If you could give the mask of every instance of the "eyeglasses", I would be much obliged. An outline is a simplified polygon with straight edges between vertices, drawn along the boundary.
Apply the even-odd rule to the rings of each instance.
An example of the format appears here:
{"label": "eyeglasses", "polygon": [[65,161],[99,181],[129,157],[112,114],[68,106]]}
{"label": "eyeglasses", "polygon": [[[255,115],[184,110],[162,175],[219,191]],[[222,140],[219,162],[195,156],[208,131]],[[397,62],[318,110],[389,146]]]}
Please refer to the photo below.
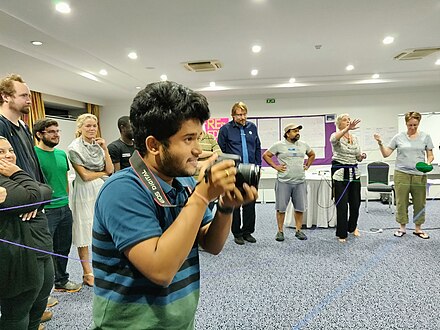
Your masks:
{"label": "eyeglasses", "polygon": [[247,115],[247,113],[243,113],[241,114],[235,114],[232,116],[237,117],[246,117]]}
{"label": "eyeglasses", "polygon": [[50,130],[48,131],[42,131],[42,133],[45,133],[53,135],[54,134],[58,134],[62,131],[60,130]]}

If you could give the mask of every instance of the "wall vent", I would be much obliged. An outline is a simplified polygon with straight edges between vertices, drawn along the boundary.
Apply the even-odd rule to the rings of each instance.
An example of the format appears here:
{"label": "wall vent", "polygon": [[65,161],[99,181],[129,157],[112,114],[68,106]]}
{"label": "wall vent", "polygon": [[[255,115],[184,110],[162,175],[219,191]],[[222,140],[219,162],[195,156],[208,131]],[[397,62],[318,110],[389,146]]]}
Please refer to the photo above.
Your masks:
{"label": "wall vent", "polygon": [[194,72],[200,72],[215,71],[221,68],[222,68],[222,64],[217,60],[211,60],[209,61],[204,61],[190,62],[184,63],[184,67],[189,71]]}
{"label": "wall vent", "polygon": [[428,48],[420,48],[408,49],[402,52],[393,58],[396,60],[415,60],[422,59],[438,51],[440,51],[440,47],[432,47]]}

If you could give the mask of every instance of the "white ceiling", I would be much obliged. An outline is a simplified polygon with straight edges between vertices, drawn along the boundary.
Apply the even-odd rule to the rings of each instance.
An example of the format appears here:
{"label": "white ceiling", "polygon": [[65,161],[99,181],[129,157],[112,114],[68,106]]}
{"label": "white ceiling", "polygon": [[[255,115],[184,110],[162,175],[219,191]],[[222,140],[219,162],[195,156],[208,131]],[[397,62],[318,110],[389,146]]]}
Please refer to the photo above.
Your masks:
{"label": "white ceiling", "polygon": [[[284,93],[349,90],[371,88],[440,86],[440,65],[434,65],[440,57],[440,51],[421,60],[397,61],[392,58],[407,48],[440,47],[440,0],[146,0],[70,0],[71,14],[64,15],[55,11],[53,0],[0,0],[0,76],[13,72],[21,74],[33,90],[53,95],[104,105],[133,98],[137,92],[136,87],[158,80],[161,74],[166,74],[169,79],[200,91],[209,97],[258,94],[272,95]],[[214,72],[194,73],[183,68],[182,62],[212,59],[220,60],[224,68]],[[80,76],[79,72],[88,72],[98,77],[99,83]],[[385,46],[381,41],[388,35],[395,37],[395,43]],[[376,84],[367,83],[373,73],[379,73],[381,77]],[[209,81],[214,81],[223,91],[209,91]],[[252,53],[251,46],[259,43],[263,50],[257,54]],[[136,51],[139,58],[133,61],[126,56],[131,51]],[[44,44],[38,47],[31,45],[31,40],[41,40]],[[356,69],[348,73],[344,67],[352,63]],[[250,69],[259,69],[258,77],[251,76]],[[99,75],[99,69],[107,69],[108,76]],[[288,79],[296,77],[296,84],[288,85]],[[322,45],[318,51],[315,45]]]}

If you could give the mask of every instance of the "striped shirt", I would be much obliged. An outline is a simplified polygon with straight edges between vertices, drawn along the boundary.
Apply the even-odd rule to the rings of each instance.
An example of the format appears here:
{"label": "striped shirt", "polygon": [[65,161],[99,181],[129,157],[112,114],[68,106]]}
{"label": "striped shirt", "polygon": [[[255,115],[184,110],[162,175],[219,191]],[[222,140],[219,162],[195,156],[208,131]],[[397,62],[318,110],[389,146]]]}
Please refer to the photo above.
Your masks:
{"label": "striped shirt", "polygon": [[[94,329],[192,329],[199,296],[199,256],[196,242],[182,266],[168,287],[158,286],[142,275],[126,257],[124,251],[128,248],[147,239],[160,236],[173,222],[181,211],[181,207],[158,207],[154,201],[152,193],[142,184],[132,168],[127,168],[116,173],[104,184],[97,198],[93,228],[93,266],[95,278],[93,313]],[[176,178],[171,186],[156,177],[170,202],[175,205],[183,205],[189,194],[186,187],[196,185],[192,178]],[[208,208],[200,226],[206,225],[213,217]]]}

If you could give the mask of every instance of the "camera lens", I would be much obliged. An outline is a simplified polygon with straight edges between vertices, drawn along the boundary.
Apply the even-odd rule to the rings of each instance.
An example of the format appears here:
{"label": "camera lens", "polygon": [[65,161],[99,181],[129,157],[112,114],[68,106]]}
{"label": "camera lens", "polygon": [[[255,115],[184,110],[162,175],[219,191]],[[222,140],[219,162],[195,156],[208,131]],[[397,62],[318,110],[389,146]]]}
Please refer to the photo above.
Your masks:
{"label": "camera lens", "polygon": [[236,186],[241,189],[244,183],[246,183],[250,186],[258,187],[260,176],[260,166],[253,164],[239,164],[237,168],[236,179]]}

